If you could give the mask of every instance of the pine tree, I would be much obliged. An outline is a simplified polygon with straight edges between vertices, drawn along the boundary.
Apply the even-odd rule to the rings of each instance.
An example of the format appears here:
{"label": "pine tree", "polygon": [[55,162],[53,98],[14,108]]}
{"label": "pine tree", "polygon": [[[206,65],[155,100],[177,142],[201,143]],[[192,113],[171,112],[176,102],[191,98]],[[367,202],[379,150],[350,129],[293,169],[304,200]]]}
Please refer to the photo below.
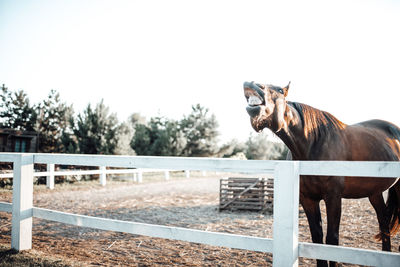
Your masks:
{"label": "pine tree", "polygon": [[88,154],[114,154],[114,152],[117,147],[118,141],[117,137],[120,130],[120,126],[117,118],[115,114],[109,114],[109,108],[105,106],[103,100],[98,104],[96,106],[93,110],[90,104],[89,104],[82,114],[78,114],[73,131],[77,141],[79,153]]}
{"label": "pine tree", "polygon": [[186,140],[179,128],[178,122],[161,117],[152,118],[148,124],[137,124],[135,128],[135,133],[130,145],[135,151],[139,155],[169,156],[180,156],[186,144]]}
{"label": "pine tree", "polygon": [[43,153],[50,153],[54,152],[61,153],[73,153],[75,150],[71,135],[72,131],[70,121],[73,115],[73,111],[72,107],[63,102],[61,102],[59,93],[55,90],[51,90],[47,98],[38,105],[38,129],[40,137],[39,147],[39,151]]}
{"label": "pine tree", "polygon": [[30,131],[34,131],[36,126],[37,114],[34,106],[31,105],[28,97],[26,93],[22,90],[17,91],[13,92],[9,90],[3,85],[1,89],[0,116],[0,127],[5,128],[19,130]]}
{"label": "pine tree", "polygon": [[182,131],[187,140],[187,143],[184,149],[183,154],[185,156],[213,156],[217,154],[219,150],[218,147],[218,123],[215,116],[213,114],[209,115],[209,110],[199,104],[192,106],[192,112],[187,116],[182,119],[179,124]]}

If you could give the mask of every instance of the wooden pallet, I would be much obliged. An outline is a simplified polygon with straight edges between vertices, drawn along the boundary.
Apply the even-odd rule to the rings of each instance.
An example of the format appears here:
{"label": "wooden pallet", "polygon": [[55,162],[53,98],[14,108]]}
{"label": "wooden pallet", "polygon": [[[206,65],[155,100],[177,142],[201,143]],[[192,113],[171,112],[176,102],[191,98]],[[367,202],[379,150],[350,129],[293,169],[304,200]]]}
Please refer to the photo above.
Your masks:
{"label": "wooden pallet", "polygon": [[219,210],[241,210],[262,211],[272,207],[273,197],[273,179],[257,178],[224,178],[220,180],[220,201]]}

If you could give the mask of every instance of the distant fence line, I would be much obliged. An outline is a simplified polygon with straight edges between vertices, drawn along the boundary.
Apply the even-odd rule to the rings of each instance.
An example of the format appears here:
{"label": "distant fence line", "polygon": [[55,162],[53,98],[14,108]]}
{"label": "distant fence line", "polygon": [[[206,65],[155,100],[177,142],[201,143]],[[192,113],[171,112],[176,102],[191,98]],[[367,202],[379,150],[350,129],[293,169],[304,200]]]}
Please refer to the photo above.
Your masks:
{"label": "distant fence line", "polygon": [[[143,183],[143,173],[164,173],[164,178],[167,182],[170,178],[170,172],[176,172],[180,170],[154,169],[143,168],[141,169],[107,169],[106,166],[100,166],[98,170],[55,170],[55,164],[47,164],[47,171],[43,172],[34,172],[33,175],[35,177],[46,177],[46,186],[50,189],[54,189],[55,180],[55,176],[92,175],[100,175],[99,181],[102,186],[105,186],[107,182],[107,175],[114,174],[132,174],[132,180],[139,183]],[[0,173],[0,179],[13,178],[14,173],[13,175],[12,171],[7,173]],[[185,178],[190,178],[190,170],[182,170],[185,174]],[[203,170],[202,175],[204,176],[207,174]]]}

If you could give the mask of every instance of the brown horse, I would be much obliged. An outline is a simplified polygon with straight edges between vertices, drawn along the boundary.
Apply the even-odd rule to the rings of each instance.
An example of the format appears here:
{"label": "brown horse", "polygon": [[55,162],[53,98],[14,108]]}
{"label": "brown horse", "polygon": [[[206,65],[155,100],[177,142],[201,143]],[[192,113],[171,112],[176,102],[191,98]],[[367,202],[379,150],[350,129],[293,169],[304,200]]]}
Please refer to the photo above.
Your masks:
{"label": "brown horse", "polygon": [[[286,101],[290,83],[284,88],[276,86],[244,82],[244,93],[248,103],[247,110],[250,117],[252,127],[258,132],[265,128],[269,128],[273,132],[287,145],[294,160],[335,160],[358,161],[400,161],[400,128],[388,122],[380,120],[372,120],[352,125],[346,125],[327,112],[319,110],[304,104]],[[400,180],[393,178],[335,177],[320,176],[306,177],[301,176],[300,181],[300,202],[306,214],[313,242],[318,243],[323,243],[323,235],[319,202],[324,199],[327,212],[327,227],[326,244],[339,245],[339,229],[341,213],[341,198],[359,198],[368,197],[377,214],[380,232],[375,238],[382,241],[382,250],[391,251],[390,237],[400,230]],[[388,198],[385,204],[382,192],[389,189]],[[317,266],[327,266],[327,261],[317,260]],[[336,266],[336,262],[330,262],[330,266]]]}

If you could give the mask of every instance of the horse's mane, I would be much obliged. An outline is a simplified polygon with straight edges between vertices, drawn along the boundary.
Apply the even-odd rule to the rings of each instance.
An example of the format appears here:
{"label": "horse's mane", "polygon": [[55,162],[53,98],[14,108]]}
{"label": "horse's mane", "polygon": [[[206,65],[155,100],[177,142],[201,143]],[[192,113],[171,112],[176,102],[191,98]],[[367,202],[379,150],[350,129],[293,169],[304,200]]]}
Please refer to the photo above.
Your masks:
{"label": "horse's mane", "polygon": [[300,117],[301,121],[303,125],[304,133],[307,138],[312,138],[317,139],[320,137],[329,135],[332,131],[345,129],[346,125],[340,121],[335,117],[328,112],[322,111],[318,109],[312,107],[305,104],[294,102],[289,102],[289,105],[296,109]]}

